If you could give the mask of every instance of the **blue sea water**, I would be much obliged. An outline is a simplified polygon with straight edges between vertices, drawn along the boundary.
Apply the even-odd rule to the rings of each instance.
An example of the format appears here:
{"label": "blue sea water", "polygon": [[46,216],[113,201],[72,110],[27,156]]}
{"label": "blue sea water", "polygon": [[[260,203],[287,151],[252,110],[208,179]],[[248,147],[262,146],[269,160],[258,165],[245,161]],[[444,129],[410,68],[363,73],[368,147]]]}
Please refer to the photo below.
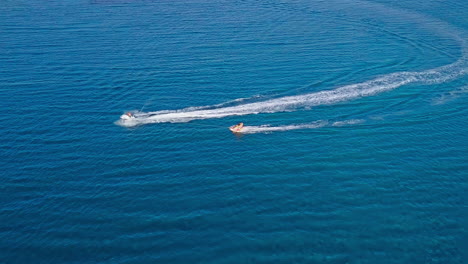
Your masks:
{"label": "blue sea water", "polygon": [[[1,114],[0,241],[0,263],[395,263],[468,263],[468,75],[468,2],[459,0],[397,1],[213,0],[164,1],[96,0],[59,1],[5,0],[0,6],[0,96]],[[227,128],[239,122],[246,123],[245,134],[233,135]],[[128,122],[117,121],[125,111],[135,111],[137,118]]]}

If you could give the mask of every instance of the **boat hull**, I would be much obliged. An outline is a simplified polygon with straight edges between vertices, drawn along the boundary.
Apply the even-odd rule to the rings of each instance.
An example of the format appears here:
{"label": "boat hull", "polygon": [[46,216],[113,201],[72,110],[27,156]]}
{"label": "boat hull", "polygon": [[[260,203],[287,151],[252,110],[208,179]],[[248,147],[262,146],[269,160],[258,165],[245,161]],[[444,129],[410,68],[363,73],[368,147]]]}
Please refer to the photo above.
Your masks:
{"label": "boat hull", "polygon": [[244,127],[240,127],[232,126],[233,127],[229,127],[229,130],[234,133],[241,133],[241,132],[243,128]]}

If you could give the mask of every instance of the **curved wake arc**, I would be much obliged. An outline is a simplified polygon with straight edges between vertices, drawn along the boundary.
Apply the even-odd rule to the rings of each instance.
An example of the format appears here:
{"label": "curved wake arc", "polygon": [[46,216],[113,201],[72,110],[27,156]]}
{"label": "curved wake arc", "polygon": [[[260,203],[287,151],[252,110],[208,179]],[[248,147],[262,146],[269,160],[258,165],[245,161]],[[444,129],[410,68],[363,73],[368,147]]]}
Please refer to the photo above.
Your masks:
{"label": "curved wake arc", "polygon": [[[208,106],[192,107],[176,110],[165,110],[154,112],[137,112],[131,120],[120,120],[115,123],[128,127],[146,124],[167,122],[176,123],[188,122],[193,120],[217,118],[221,118],[229,116],[238,116],[263,113],[271,113],[291,111],[322,105],[328,105],[369,96],[392,90],[405,85],[418,83],[421,84],[434,84],[441,83],[453,80],[467,74],[468,64],[468,47],[465,33],[453,28],[448,24],[439,20],[438,25],[444,25],[444,28],[436,27],[432,29],[437,32],[453,39],[459,43],[461,47],[461,58],[451,64],[419,72],[397,72],[384,75],[365,82],[343,86],[332,90],[328,90],[293,96],[288,96],[272,99],[254,102],[249,102],[248,98],[241,98],[229,102]],[[411,17],[413,21],[419,21],[429,25],[433,25],[433,21],[414,13],[403,11],[404,15]],[[371,5],[388,15],[388,12],[395,12],[390,8],[377,4]]]}

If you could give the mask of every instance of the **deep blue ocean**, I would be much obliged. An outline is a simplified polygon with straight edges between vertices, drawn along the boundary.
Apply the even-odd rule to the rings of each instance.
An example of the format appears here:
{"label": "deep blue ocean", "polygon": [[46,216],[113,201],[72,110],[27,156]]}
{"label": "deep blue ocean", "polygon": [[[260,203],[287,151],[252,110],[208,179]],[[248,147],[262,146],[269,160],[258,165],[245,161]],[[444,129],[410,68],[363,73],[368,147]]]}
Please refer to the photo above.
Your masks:
{"label": "deep blue ocean", "polygon": [[[374,0],[369,1],[243,0],[159,0],[3,0],[0,6],[0,92],[1,120],[0,225],[0,263],[197,263],[218,264],[233,263],[468,264],[468,0]],[[227,127],[244,121],[244,133],[232,134]],[[129,110],[136,118],[122,122],[118,118]]]}

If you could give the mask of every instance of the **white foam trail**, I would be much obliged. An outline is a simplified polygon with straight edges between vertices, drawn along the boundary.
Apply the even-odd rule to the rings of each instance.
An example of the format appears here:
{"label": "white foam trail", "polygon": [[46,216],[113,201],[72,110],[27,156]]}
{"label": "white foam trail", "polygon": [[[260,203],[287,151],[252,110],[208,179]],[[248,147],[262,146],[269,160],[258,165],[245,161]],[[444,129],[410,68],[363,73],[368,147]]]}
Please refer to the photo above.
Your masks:
{"label": "white foam trail", "polygon": [[[220,118],[228,116],[237,116],[264,113],[271,113],[291,111],[322,105],[328,105],[373,95],[398,88],[402,86],[414,83],[427,84],[434,84],[446,82],[460,77],[467,74],[467,63],[468,50],[465,38],[457,30],[453,29],[446,23],[439,21],[439,25],[443,25],[445,29],[437,28],[435,30],[442,34],[450,37],[459,42],[462,48],[462,57],[457,61],[451,64],[436,68],[418,72],[397,72],[381,76],[365,82],[343,86],[335,89],[293,96],[289,96],[257,102],[244,103],[242,99],[238,99],[240,104],[231,106],[232,102],[209,106],[193,107],[177,110],[166,110],[154,112],[142,113],[135,115],[136,118],[128,121],[117,120],[118,124],[124,126],[132,126],[153,123],[173,122],[171,123],[186,122],[194,120],[203,119]],[[424,17],[411,13],[409,15],[416,19],[427,21]]]}
{"label": "white foam trail", "polygon": [[333,121],[332,126],[338,127],[345,126],[349,125],[360,124],[365,122],[365,120],[361,119],[350,119],[352,120],[338,121],[334,122]]}
{"label": "white foam trail", "polygon": [[256,126],[244,126],[242,130],[242,134],[266,133],[268,133],[281,131],[285,131],[303,129],[313,129],[323,127],[329,124],[327,123],[329,122],[320,120],[312,123],[304,124],[296,124],[280,126],[272,126],[268,125]]}
{"label": "white foam trail", "polygon": [[242,130],[242,134],[266,133],[269,133],[283,131],[297,130],[302,129],[315,129],[330,126],[339,127],[364,123],[366,121],[363,119],[353,119],[349,120],[339,121],[332,122],[321,120],[311,123],[301,124],[295,124],[279,126],[261,125],[263,126],[244,126]]}

